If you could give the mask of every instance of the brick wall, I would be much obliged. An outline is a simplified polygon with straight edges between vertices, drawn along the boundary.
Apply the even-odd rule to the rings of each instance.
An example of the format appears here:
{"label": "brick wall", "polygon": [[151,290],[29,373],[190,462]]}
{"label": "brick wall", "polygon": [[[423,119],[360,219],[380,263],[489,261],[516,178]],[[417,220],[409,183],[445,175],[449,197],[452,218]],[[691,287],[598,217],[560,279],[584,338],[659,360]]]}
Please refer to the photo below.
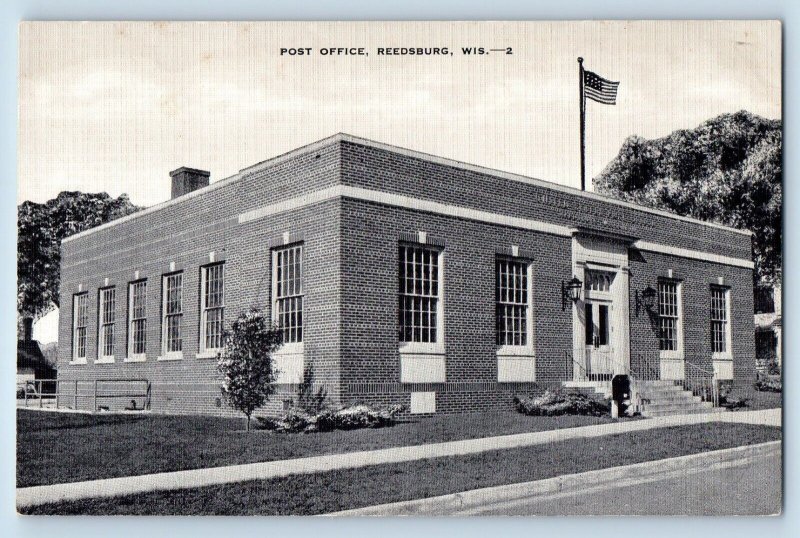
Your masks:
{"label": "brick wall", "polygon": [[[297,196],[335,183],[339,147],[331,146],[272,167],[268,166],[249,172],[243,179],[213,188],[207,193],[179,200],[169,206],[62,244],[62,272],[58,375],[67,391],[74,380],[145,378],[152,382],[152,408],[171,413],[229,413],[219,406],[219,380],[214,359],[196,357],[199,347],[200,272],[212,252],[226,263],[225,324],[252,306],[271,307],[271,283],[269,245],[287,232],[304,237],[306,261],[306,321],[317,329],[306,333],[306,356],[320,382],[336,385],[338,268],[338,202],[332,201],[288,214],[277,215],[238,225],[238,213]],[[176,271],[183,271],[183,361],[157,361],[161,353],[161,275],[169,273],[172,262]],[[140,363],[122,362],[127,355],[127,284],[135,279],[135,271],[147,281],[147,361]],[[114,364],[97,364],[98,291],[105,283],[117,289]],[[88,292],[87,365],[72,365],[72,298],[80,286]],[[281,408],[283,399],[294,396],[295,387],[285,386],[272,398],[271,409]],[[80,385],[80,407],[86,409],[92,405],[92,384]],[[129,403],[128,399],[104,398],[100,404],[120,409]],[[115,392],[117,384],[106,384],[105,393]]]}
{"label": "brick wall", "polygon": [[685,358],[705,370],[712,370],[711,332],[710,325],[710,295],[711,285],[717,285],[721,276],[725,285],[730,287],[732,347],[734,382],[739,385],[752,384],[755,374],[755,362],[754,323],[750,314],[753,307],[752,270],[647,252],[637,252],[630,256],[630,313],[631,362],[635,365],[637,352],[658,351],[658,304],[650,310],[641,307],[637,316],[634,292],[644,290],[647,286],[657,289],[658,278],[667,278],[671,268],[673,277],[682,283],[684,340]]}
{"label": "brick wall", "polygon": [[[335,140],[275,161],[268,161],[242,171],[241,178],[90,234],[62,244],[62,314],[60,318],[59,377],[65,380],[148,378],[152,383],[152,403],[160,411],[183,413],[229,413],[218,406],[219,384],[214,360],[197,358],[199,339],[200,267],[208,263],[210,251],[226,263],[226,322],[253,305],[269,309],[271,302],[270,247],[281,243],[284,232],[303,242],[305,259],[305,357],[317,383],[326,386],[333,402],[406,403],[412,390],[437,390],[439,410],[447,412],[509,405],[512,393],[537,392],[570,376],[564,353],[572,347],[572,313],[561,311],[560,282],[571,277],[571,238],[349,199],[336,199],[239,224],[241,213],[341,183],[569,226],[586,225],[669,245],[749,259],[750,238],[741,234],[668,218],[574,194],[435,163],[351,142]],[[422,230],[444,242],[446,383],[433,386],[401,385],[397,333],[398,242],[401,236]],[[636,316],[633,295],[670,269],[684,280],[686,351],[709,360],[708,284],[721,275],[732,291],[735,376],[742,383],[750,379],[753,353],[752,271],[646,252],[631,257],[631,348],[657,349],[654,329],[643,314]],[[533,254],[534,334],[537,383],[498,384],[494,328],[494,253],[513,244]],[[184,359],[179,361],[159,361],[161,336],[161,279],[172,263],[184,273]],[[147,304],[148,322],[146,362],[122,363],[127,353],[127,286],[136,272],[148,281]],[[114,364],[93,364],[97,354],[97,293],[106,283],[117,288],[115,355]],[[72,365],[72,297],[80,285],[89,293],[87,365]],[[283,386],[266,411],[278,411],[284,399],[293,398],[297,387]],[[112,400],[117,407],[129,402]]]}
{"label": "brick wall", "polygon": [[342,145],[342,183],[349,185],[439,201],[446,203],[568,226],[589,226],[669,245],[747,259],[752,259],[752,246],[750,237],[731,231],[671,218],[610,203],[599,197],[594,198],[581,195],[579,191],[569,192],[439,164],[402,154],[345,141]]}
{"label": "brick wall", "polygon": [[[411,391],[437,390],[437,410],[456,411],[484,409],[488,406],[510,405],[512,392],[539,392],[543,387],[563,380],[565,369],[564,352],[572,346],[571,311],[561,311],[560,284],[571,276],[571,242],[568,238],[384,206],[347,199],[342,206],[343,293],[342,298],[342,354],[341,375],[345,400],[379,403],[407,403]],[[398,350],[398,246],[402,234],[412,234],[423,231],[443,242],[444,286],[444,336],[446,356],[446,383],[429,385],[400,384],[400,356]],[[534,336],[538,384],[498,384],[495,333],[495,262],[497,249],[517,245],[522,252],[533,252]]]}

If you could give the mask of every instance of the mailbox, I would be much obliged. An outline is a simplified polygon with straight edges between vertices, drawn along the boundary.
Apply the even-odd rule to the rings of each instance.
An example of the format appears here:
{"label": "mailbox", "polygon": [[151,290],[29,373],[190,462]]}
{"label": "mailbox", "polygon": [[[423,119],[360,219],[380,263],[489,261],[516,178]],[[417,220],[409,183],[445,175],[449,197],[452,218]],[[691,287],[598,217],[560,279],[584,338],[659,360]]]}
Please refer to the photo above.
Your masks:
{"label": "mailbox", "polygon": [[612,379],[612,415],[616,417],[628,414],[626,413],[631,402],[631,386],[630,377],[627,375],[615,375]]}

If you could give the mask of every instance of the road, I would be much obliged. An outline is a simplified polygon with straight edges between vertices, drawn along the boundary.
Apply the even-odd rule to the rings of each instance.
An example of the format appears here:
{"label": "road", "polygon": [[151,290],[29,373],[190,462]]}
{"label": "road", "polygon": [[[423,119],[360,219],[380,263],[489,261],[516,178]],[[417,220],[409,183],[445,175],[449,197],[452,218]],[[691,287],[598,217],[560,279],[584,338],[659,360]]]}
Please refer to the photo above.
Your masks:
{"label": "road", "polygon": [[776,514],[781,511],[782,479],[780,453],[773,453],[739,463],[731,463],[657,477],[642,477],[614,486],[608,485],[581,492],[569,492],[530,499],[520,499],[454,513],[450,515],[577,515],[761,515]]}

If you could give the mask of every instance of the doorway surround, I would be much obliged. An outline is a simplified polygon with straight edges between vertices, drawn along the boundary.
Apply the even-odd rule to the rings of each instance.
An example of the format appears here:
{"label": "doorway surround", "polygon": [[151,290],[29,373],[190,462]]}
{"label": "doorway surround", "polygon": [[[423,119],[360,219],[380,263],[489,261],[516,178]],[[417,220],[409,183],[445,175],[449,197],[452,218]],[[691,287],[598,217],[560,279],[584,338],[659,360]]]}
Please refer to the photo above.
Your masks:
{"label": "doorway surround", "polygon": [[[572,231],[572,274],[581,280],[583,288],[580,298],[572,304],[573,320],[573,379],[578,380],[588,374],[600,375],[609,379],[613,374],[630,374],[629,257],[629,247],[638,238],[586,227],[578,227]],[[593,325],[587,329],[587,320]],[[591,333],[593,341],[587,341]]]}

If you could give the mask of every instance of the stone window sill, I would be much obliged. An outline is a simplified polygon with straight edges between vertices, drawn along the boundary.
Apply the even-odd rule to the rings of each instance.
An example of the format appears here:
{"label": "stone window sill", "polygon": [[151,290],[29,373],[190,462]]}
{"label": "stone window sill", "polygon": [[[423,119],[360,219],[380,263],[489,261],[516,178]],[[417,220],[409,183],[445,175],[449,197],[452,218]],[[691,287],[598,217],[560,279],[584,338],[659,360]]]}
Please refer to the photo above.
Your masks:
{"label": "stone window sill", "polygon": [[428,343],[410,342],[408,343],[401,343],[399,347],[399,353],[402,355],[411,355],[415,354],[426,355],[445,355],[444,343]]}
{"label": "stone window sill", "polygon": [[183,359],[183,355],[182,351],[177,353],[172,353],[165,355],[157,357],[157,360],[166,362],[167,361],[178,361]]}
{"label": "stone window sill", "polygon": [[501,346],[497,348],[496,353],[498,357],[502,357],[506,356],[524,358],[535,358],[535,353],[532,347],[528,346]]}

